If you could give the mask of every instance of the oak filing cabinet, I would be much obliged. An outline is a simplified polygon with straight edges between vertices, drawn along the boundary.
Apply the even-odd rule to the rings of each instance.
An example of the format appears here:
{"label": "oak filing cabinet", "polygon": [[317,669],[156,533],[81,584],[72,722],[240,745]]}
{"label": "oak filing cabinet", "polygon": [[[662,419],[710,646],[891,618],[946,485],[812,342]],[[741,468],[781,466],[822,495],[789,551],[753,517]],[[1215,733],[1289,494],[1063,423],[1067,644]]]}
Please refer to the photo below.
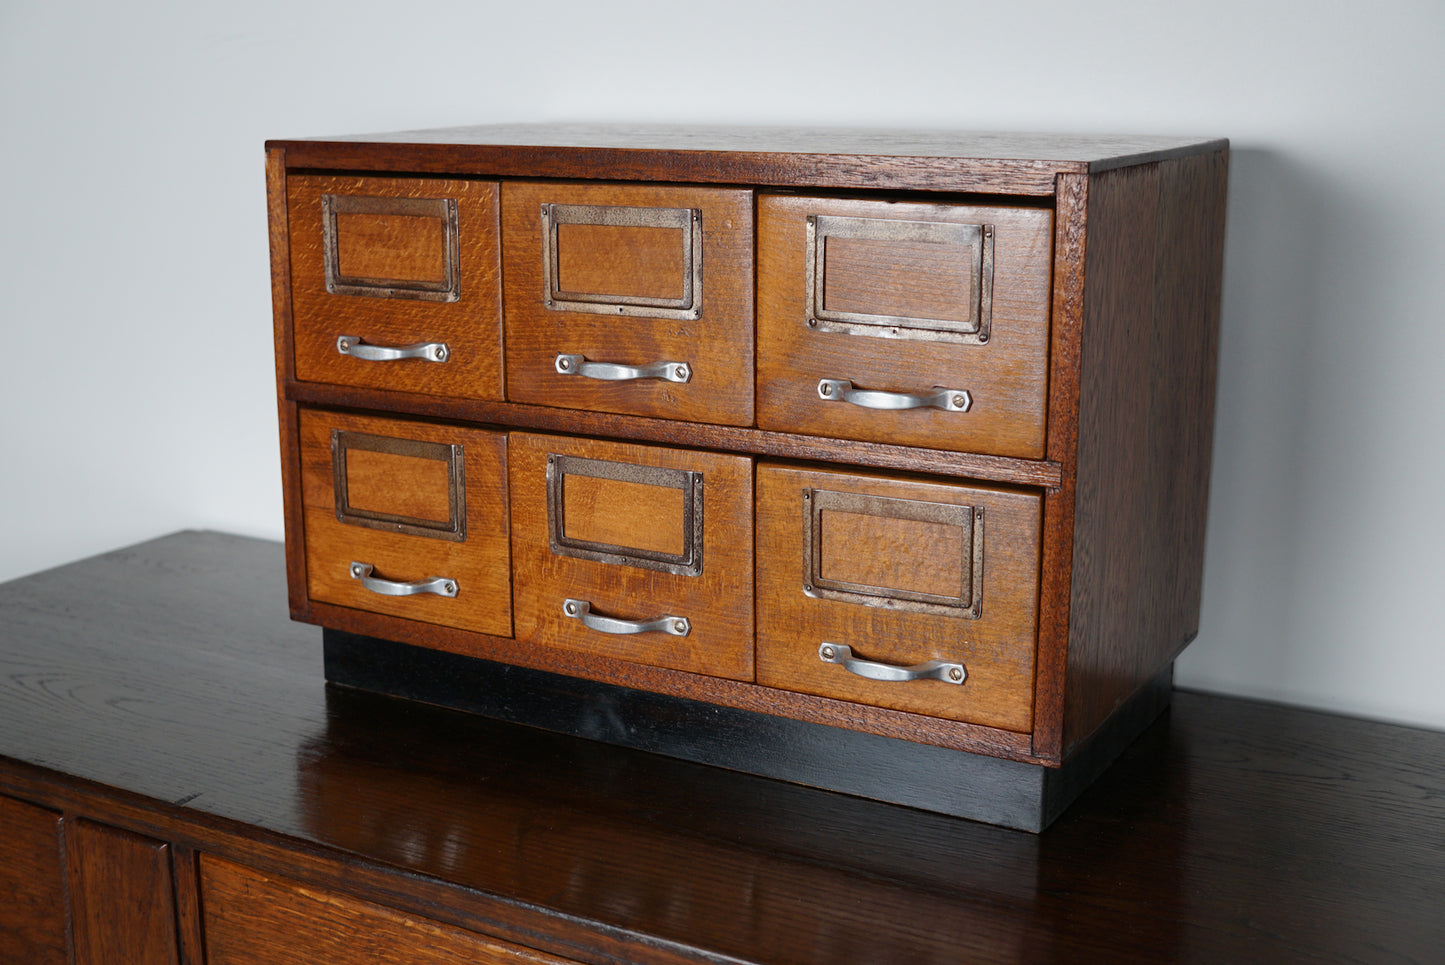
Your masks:
{"label": "oak filing cabinet", "polygon": [[324,626],[330,679],[710,763],[1033,830],[1046,825],[1168,701],[1172,660],[1197,632],[1213,408],[1228,147],[1218,140],[524,125],[268,143],[268,183],[290,602],[293,617]]}

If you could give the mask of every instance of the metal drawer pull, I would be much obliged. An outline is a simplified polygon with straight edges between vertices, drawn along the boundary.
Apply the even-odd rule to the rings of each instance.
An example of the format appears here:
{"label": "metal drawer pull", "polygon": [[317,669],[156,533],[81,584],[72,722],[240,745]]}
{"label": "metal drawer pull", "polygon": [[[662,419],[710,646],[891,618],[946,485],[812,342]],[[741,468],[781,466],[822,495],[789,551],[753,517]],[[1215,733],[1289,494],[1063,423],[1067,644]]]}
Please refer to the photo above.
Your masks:
{"label": "metal drawer pull", "polygon": [[433,342],[425,342],[396,347],[365,344],[361,337],[344,335],[337,338],[336,347],[339,354],[367,361],[390,361],[408,359],[416,359],[433,362],[446,362],[449,358],[449,348],[445,343]]}
{"label": "metal drawer pull", "polygon": [[359,562],[350,562],[350,576],[360,581],[365,589],[381,595],[392,596],[407,596],[421,594],[433,594],[446,597],[457,597],[459,587],[455,580],[444,577],[433,577],[423,580],[411,582],[397,582],[373,576],[373,565]]}
{"label": "metal drawer pull", "polygon": [[878,681],[893,682],[904,682],[923,679],[934,679],[957,685],[963,684],[968,676],[963,664],[934,660],[907,667],[892,665],[855,658],[849,646],[824,642],[819,648],[819,657],[822,662],[841,665],[848,671],[858,676]]}
{"label": "metal drawer pull", "polygon": [[880,410],[902,410],[918,408],[934,408],[952,412],[967,412],[972,404],[971,394],[966,390],[935,387],[931,394],[910,394],[858,389],[850,380],[822,379],[818,384],[818,396],[825,401],[840,401],[866,408]]}
{"label": "metal drawer pull", "polygon": [[618,364],[590,361],[581,355],[558,354],[554,363],[556,372],[562,375],[576,375],[601,381],[626,381],[648,379],[658,379],[676,383],[686,383],[690,381],[692,370],[687,362],[662,361],[640,366],[627,366]]}
{"label": "metal drawer pull", "polygon": [[632,634],[648,632],[659,632],[685,637],[690,633],[691,623],[686,617],[667,615],[644,621],[629,621],[600,615],[592,612],[590,602],[582,600],[566,599],[563,606],[563,612],[567,617],[581,620],[584,626],[597,631],[612,634]]}

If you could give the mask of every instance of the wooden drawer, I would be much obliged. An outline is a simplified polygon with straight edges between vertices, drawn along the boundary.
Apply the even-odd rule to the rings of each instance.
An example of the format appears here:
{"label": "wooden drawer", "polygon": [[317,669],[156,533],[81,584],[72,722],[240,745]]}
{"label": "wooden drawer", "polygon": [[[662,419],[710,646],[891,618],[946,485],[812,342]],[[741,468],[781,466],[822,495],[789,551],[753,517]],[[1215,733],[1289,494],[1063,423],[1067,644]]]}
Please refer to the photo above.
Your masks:
{"label": "wooden drawer", "polygon": [[753,314],[752,191],[668,186],[506,183],[503,193],[503,258],[505,269],[507,396],[510,401],[723,424],[753,424]]}
{"label": "wooden drawer", "polygon": [[[303,408],[299,417],[308,594],[313,600],[504,636],[511,634],[510,558],[507,508],[505,435],[495,432]],[[389,585],[426,582],[426,588]]]}
{"label": "wooden drawer", "polygon": [[288,178],[287,195],[297,379],[493,400],[502,399],[498,207],[498,186],[495,182],[301,175]]}
{"label": "wooden drawer", "polygon": [[[745,457],[562,437],[513,433],[509,439],[517,639],[521,641],[674,669],[744,680],[753,678],[752,515],[752,461]],[[631,627],[639,622],[652,625],[641,633]]]}
{"label": "wooden drawer", "polygon": [[1053,213],[1040,208],[898,203],[858,200],[763,196],[758,204],[758,426],[763,429],[1028,458],[1043,457]]}
{"label": "wooden drawer", "polygon": [[[1041,512],[1039,496],[991,488],[760,465],[757,472],[757,681],[763,685],[1024,732],[1031,727],[1038,595]],[[934,670],[945,679],[878,680],[859,675],[844,665],[847,647],[857,661],[911,668],[937,660],[949,665]],[[859,672],[882,672],[856,663]]]}
{"label": "wooden drawer", "polygon": [[335,892],[270,875],[205,854],[199,862],[207,965],[314,965],[321,962],[348,963],[379,962],[413,965],[561,965],[565,960]]}

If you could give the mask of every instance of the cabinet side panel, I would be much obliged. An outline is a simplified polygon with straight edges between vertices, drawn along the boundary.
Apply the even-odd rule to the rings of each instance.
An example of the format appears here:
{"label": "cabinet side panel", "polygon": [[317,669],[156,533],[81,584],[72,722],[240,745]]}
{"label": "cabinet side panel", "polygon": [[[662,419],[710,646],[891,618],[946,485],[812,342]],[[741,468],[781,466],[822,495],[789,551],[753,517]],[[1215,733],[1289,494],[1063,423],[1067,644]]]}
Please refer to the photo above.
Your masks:
{"label": "cabinet side panel", "polygon": [[1067,666],[1073,548],[1074,505],[1080,373],[1079,340],[1083,322],[1089,178],[1083,175],[1061,175],[1057,180],[1048,396],[1047,456],[1061,467],[1059,482],[1046,491],[1043,502],[1043,538],[1041,550],[1039,631],[1036,665],[1033,753],[1043,759],[1061,760],[1063,749],[1064,688]]}
{"label": "cabinet side panel", "polygon": [[95,965],[121,961],[135,965],[179,965],[174,896],[168,844],[131,833],[82,820],[67,825],[67,859],[72,907],[76,965]]}
{"label": "cabinet side panel", "polygon": [[1171,661],[1196,632],[1215,375],[1226,155],[1218,154],[1111,171],[1091,179],[1081,377],[1073,575],[1064,734],[1066,751],[1090,734],[1137,689]]}
{"label": "cabinet side panel", "polygon": [[69,961],[66,937],[66,913],[61,845],[60,814],[0,796],[0,961],[34,963],[38,965],[63,965]]}
{"label": "cabinet side panel", "polygon": [[1172,339],[1168,353],[1179,361],[1170,372],[1175,385],[1172,419],[1177,431],[1161,438],[1167,475],[1167,528],[1158,536],[1172,540],[1177,550],[1170,606],[1185,643],[1197,634],[1202,591],[1204,548],[1215,409],[1229,152],[1221,151],[1160,164],[1160,228],[1155,297],[1155,317],[1173,321],[1165,331]]}
{"label": "cabinet side panel", "polygon": [[299,470],[297,406],[285,398],[285,385],[295,378],[291,300],[290,256],[285,161],[284,150],[272,149],[267,152],[266,167],[276,372],[278,393],[278,416],[289,609],[293,618],[304,619],[307,614],[305,555],[302,541],[303,525]]}

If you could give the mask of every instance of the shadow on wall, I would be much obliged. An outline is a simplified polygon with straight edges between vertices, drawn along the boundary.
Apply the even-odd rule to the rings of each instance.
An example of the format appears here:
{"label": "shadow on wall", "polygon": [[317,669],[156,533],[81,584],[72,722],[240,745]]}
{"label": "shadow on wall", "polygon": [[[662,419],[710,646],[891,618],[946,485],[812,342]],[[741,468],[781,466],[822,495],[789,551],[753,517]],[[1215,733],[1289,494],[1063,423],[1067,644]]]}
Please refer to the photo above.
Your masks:
{"label": "shadow on wall", "polygon": [[1325,262],[1322,240],[1332,221],[1322,188],[1285,156],[1266,150],[1236,147],[1231,156],[1218,386],[1201,636],[1204,645],[1189,650],[1181,670],[1185,686],[1194,670],[1213,683],[1233,674],[1264,682],[1290,675],[1291,611],[1304,575],[1300,551],[1306,516],[1302,488],[1308,484],[1303,441],[1309,427],[1312,342],[1318,336]]}

